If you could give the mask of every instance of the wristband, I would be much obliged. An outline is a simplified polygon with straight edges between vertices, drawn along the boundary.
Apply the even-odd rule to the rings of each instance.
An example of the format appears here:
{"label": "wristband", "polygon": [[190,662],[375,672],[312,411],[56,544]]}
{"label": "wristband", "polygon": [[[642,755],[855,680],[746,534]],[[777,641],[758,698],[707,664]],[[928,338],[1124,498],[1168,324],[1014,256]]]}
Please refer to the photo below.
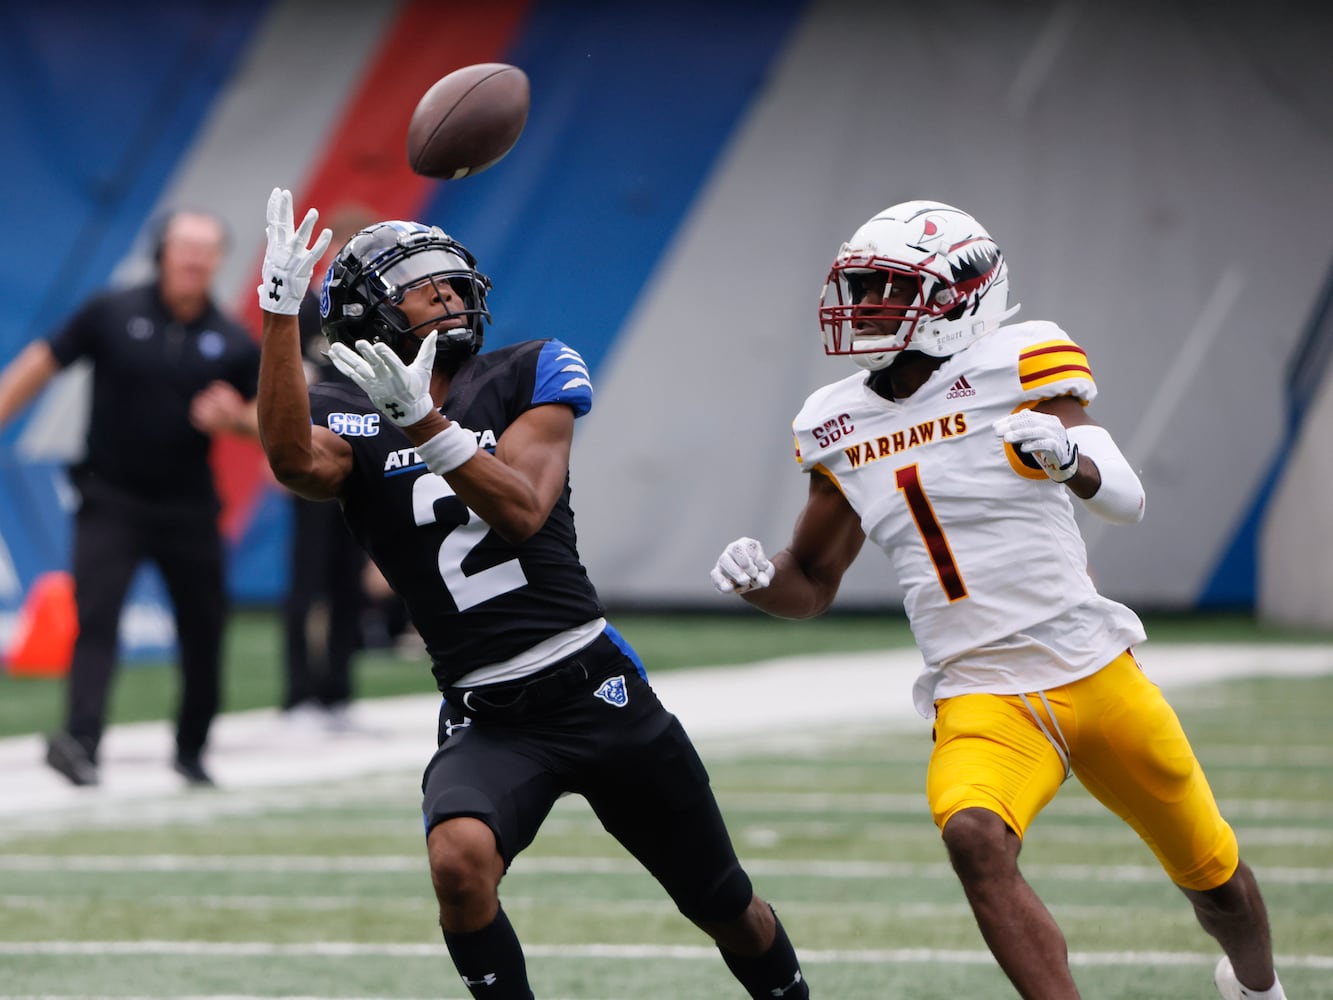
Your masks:
{"label": "wristband", "polygon": [[468,461],[478,450],[476,434],[452,421],[448,426],[424,443],[417,446],[416,450],[431,473],[443,475],[453,471]]}

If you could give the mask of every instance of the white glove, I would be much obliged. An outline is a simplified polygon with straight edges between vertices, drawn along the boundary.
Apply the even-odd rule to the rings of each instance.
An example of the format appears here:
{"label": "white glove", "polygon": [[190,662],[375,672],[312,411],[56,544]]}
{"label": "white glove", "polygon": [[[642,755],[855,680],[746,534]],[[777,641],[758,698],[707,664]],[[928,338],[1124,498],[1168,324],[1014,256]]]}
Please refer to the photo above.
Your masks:
{"label": "white glove", "polygon": [[721,593],[743,594],[752,590],[767,588],[771,582],[774,572],[773,564],[766,557],[760,543],[753,538],[742,537],[732,542],[724,549],[710,575],[714,587]]}
{"label": "white glove", "polygon": [[1078,472],[1078,446],[1071,442],[1063,423],[1057,416],[1028,409],[999,419],[993,425],[994,432],[1008,443],[1016,445],[1022,451],[1033,456],[1049,478],[1058,483],[1064,483]]}
{"label": "white glove", "polygon": [[293,233],[293,212],[291,191],[274,187],[269,197],[267,208],[267,247],[262,268],[263,281],[257,288],[261,309],[273,313],[296,316],[307,290],[315,264],[322,257],[332,238],[331,229],[324,229],[311,247],[307,248],[319,213],[313,208],[309,209],[299,228]]}
{"label": "white glove", "polygon": [[416,423],[437,408],[430,394],[430,385],[436,350],[437,332],[433,331],[422,340],[416,357],[410,365],[405,365],[386,343],[357,340],[355,351],[341,343],[333,343],[329,350],[329,357],[336,368],[362,388],[377,408],[395,424],[403,427]]}

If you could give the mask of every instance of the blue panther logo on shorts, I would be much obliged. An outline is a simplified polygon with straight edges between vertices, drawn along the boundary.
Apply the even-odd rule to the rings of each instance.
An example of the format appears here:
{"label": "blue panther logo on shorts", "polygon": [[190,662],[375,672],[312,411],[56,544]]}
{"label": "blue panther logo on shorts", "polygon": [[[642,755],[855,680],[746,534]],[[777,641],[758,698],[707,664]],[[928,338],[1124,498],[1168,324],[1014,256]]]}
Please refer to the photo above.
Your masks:
{"label": "blue panther logo on shorts", "polygon": [[599,698],[611,705],[618,708],[624,707],[628,702],[628,695],[624,676],[620,675],[606,680],[594,693],[595,697]]}

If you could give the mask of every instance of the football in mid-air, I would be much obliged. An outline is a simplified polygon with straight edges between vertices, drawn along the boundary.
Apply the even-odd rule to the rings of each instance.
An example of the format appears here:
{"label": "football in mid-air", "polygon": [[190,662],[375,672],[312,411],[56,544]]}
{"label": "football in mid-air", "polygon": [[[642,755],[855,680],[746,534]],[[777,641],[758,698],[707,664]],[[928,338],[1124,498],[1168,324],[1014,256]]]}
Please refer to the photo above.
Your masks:
{"label": "football in mid-air", "polygon": [[493,165],[511,150],[524,129],[530,104],[529,77],[518,67],[500,63],[482,63],[459,68],[440,79],[422,96],[410,120],[407,135],[408,162],[414,173],[448,181],[475,174]]}

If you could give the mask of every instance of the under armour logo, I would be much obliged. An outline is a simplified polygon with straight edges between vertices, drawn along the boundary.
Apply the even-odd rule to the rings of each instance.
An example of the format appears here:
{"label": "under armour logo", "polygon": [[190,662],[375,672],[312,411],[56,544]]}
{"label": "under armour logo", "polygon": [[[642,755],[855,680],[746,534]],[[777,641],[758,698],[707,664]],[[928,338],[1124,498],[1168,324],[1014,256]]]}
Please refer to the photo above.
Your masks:
{"label": "under armour logo", "polygon": [[493,973],[487,973],[480,979],[474,980],[467,978],[467,976],[461,976],[462,980],[466,986],[476,986],[481,985],[490,986],[495,984],[498,978],[497,974]]}
{"label": "under armour logo", "polygon": [[445,721],[445,735],[446,739],[452,736],[455,731],[470,727],[471,721],[470,717],[465,716],[461,722]]}
{"label": "under armour logo", "polygon": [[620,675],[606,680],[594,693],[595,697],[603,700],[614,707],[620,708],[625,706],[628,702],[628,696],[624,676]]}
{"label": "under armour logo", "polygon": [[405,410],[396,402],[390,401],[386,403],[384,408],[387,415],[392,419],[399,419],[405,415]]}
{"label": "under armour logo", "polygon": [[780,997],[785,995],[802,982],[802,974],[798,969],[793,980],[788,986],[771,990],[771,995],[775,997]]}
{"label": "under armour logo", "polygon": [[284,283],[281,277],[274,275],[270,280],[274,287],[268,294],[270,299],[276,301],[281,298],[280,289],[283,287]]}

